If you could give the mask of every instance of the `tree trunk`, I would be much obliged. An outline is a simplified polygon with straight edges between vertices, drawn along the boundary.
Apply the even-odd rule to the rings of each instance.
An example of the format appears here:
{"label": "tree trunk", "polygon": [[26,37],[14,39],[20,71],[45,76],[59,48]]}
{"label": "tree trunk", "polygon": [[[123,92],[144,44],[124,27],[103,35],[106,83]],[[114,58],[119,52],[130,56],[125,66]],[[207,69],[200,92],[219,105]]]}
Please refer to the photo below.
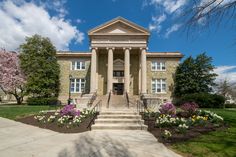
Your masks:
{"label": "tree trunk", "polygon": [[16,100],[18,105],[21,105],[23,101],[23,98],[18,96],[15,96]]}

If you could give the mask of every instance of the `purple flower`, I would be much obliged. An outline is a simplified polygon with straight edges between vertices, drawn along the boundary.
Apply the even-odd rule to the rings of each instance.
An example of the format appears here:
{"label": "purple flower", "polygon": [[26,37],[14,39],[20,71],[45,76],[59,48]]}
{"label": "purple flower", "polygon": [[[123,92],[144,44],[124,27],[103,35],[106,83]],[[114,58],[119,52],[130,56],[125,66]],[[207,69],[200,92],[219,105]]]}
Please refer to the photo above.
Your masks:
{"label": "purple flower", "polygon": [[181,109],[187,112],[189,112],[187,113],[191,115],[196,112],[199,106],[194,102],[186,102],[188,103],[184,103],[184,104],[180,106]]}
{"label": "purple flower", "polygon": [[80,111],[76,109],[76,106],[74,105],[68,105],[64,106],[60,111],[60,113],[63,117],[65,115],[76,116],[80,116]]}
{"label": "purple flower", "polygon": [[175,115],[176,111],[176,107],[171,103],[166,103],[162,105],[161,104],[160,112],[163,114]]}

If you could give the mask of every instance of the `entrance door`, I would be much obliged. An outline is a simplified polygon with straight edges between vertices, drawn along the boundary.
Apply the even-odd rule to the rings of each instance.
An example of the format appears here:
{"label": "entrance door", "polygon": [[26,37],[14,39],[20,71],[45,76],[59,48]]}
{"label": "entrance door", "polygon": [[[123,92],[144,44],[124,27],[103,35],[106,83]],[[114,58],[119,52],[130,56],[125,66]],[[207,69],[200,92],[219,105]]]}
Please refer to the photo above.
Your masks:
{"label": "entrance door", "polygon": [[114,94],[119,95],[123,95],[124,87],[124,83],[115,83],[113,84]]}

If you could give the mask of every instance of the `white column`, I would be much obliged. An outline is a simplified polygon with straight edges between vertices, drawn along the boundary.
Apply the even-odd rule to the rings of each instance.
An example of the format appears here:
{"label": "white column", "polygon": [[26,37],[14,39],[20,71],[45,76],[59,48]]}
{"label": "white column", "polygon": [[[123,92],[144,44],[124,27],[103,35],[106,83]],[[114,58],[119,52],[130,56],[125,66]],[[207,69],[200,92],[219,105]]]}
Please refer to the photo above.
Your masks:
{"label": "white column", "polygon": [[125,76],[124,74],[125,78],[125,90],[128,94],[129,92],[130,78],[130,48],[124,48],[125,52]]}
{"label": "white column", "polygon": [[142,82],[141,77],[141,53],[139,53],[139,65],[138,63],[139,69],[139,95],[141,92],[141,86]]}
{"label": "white column", "polygon": [[97,50],[96,48],[92,48],[92,52],[91,63],[91,70],[90,85],[90,93],[92,93],[96,91],[97,85],[97,53],[96,49]]}
{"label": "white column", "polygon": [[111,90],[112,92],[113,78],[113,48],[107,48],[108,50],[108,62],[107,77],[107,95]]}
{"label": "white column", "polygon": [[144,94],[146,93],[146,74],[147,76],[146,69],[146,48],[141,48],[141,78],[142,82],[141,87],[141,93]]}

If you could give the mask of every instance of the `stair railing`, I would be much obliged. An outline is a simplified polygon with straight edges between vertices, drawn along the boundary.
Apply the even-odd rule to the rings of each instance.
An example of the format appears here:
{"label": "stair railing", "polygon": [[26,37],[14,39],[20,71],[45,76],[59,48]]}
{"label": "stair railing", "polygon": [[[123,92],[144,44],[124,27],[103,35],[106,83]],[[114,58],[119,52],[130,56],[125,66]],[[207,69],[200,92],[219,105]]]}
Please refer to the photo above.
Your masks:
{"label": "stair railing", "polygon": [[93,103],[97,96],[97,91],[95,91],[92,96],[89,100],[87,106],[91,106]]}
{"label": "stair railing", "polygon": [[110,91],[108,96],[107,105],[106,107],[109,108],[110,101],[111,97],[111,91]]}
{"label": "stair railing", "polygon": [[130,105],[128,104],[130,104],[128,92],[125,93],[127,108],[128,106],[128,109]]}
{"label": "stair railing", "polygon": [[95,113],[90,116],[90,121],[87,127],[88,128],[91,130],[92,123],[93,125],[95,120],[99,114],[100,110],[101,110],[102,100],[99,100],[97,103],[97,105],[96,103],[90,111],[91,113]]}

